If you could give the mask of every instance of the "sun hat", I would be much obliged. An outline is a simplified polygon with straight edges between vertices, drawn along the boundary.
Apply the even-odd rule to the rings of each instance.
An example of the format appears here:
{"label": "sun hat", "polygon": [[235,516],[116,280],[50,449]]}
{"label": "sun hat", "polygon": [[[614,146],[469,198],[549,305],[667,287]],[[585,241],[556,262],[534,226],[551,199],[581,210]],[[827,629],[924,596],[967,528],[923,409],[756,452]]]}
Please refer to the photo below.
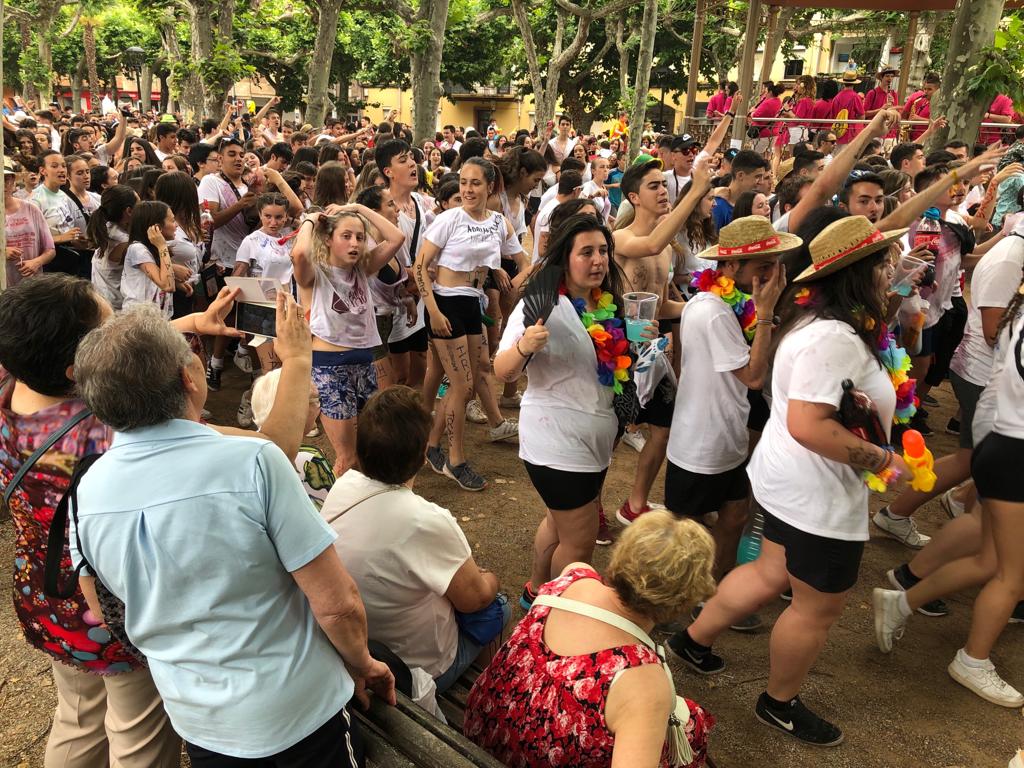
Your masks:
{"label": "sun hat", "polygon": [[9,156],[5,155],[3,165],[3,176],[11,175],[15,175],[21,171],[21,166],[17,163]]}
{"label": "sun hat", "polygon": [[865,216],[848,216],[832,223],[810,242],[809,247],[812,264],[797,277],[793,282],[807,282],[819,279],[851,265],[862,259],[883,249],[893,242],[899,240],[908,230],[903,228],[881,232]]}
{"label": "sun hat", "polygon": [[793,171],[795,160],[793,156],[782,161],[779,165],[777,171],[777,180],[780,182]]}
{"label": "sun hat", "polygon": [[717,261],[737,259],[748,259],[780,254],[798,248],[803,242],[801,238],[791,234],[776,232],[768,219],[762,216],[750,216],[736,219],[719,231],[719,243],[698,254],[698,258]]}
{"label": "sun hat", "polygon": [[900,73],[898,69],[891,67],[882,67],[878,73],[877,78],[880,79],[886,75],[891,74],[897,77]]}
{"label": "sun hat", "polygon": [[855,85],[862,82],[858,76],[858,72],[856,70],[848,71],[843,72],[841,81],[843,85]]}

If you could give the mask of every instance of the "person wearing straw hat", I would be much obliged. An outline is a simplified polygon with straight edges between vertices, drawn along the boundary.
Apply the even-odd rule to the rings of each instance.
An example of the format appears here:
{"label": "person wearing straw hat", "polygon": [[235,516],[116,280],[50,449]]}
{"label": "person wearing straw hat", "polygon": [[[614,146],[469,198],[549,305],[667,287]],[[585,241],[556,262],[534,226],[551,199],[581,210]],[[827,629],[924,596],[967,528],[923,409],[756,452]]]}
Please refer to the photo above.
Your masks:
{"label": "person wearing straw hat", "polygon": [[[842,76],[841,82],[842,88],[832,101],[832,110],[831,117],[842,121],[863,119],[865,114],[863,96],[853,88],[862,82],[857,75],[857,71],[845,71]],[[836,128],[837,140],[836,153],[840,152],[862,130],[860,125],[842,123]]]}
{"label": "person wearing straw hat", "polygon": [[680,378],[668,436],[665,504],[674,514],[698,518],[716,510],[719,516],[713,532],[716,547],[715,576],[720,579],[735,563],[737,544],[747,518],[749,487],[744,468],[748,455],[747,419],[751,407],[746,392],[761,388],[768,366],[775,307],[785,285],[785,270],[777,264],[779,255],[802,245],[801,239],[793,235],[776,232],[764,216],[748,216],[736,220],[721,230],[718,243],[702,252],[699,258],[718,262],[718,268],[695,273],[692,284],[702,291],[691,299],[682,319],[680,331]]}
{"label": "person wearing straw hat", "polygon": [[711,651],[711,644],[725,628],[791,587],[794,598],[775,623],[770,640],[771,664],[766,688],[755,705],[758,720],[809,745],[836,746],[843,740],[842,730],[810,710],[798,697],[802,684],[826,642],[830,627],[839,617],[857,577],[868,528],[868,492],[861,474],[868,471],[886,478],[893,487],[910,476],[908,468],[892,448],[874,445],[844,427],[836,417],[846,379],[873,401],[887,439],[896,406],[896,391],[879,354],[886,294],[893,274],[889,250],[907,230],[879,231],[863,216],[847,216],[827,226],[809,245],[812,263],[794,281],[804,287],[786,308],[774,344],[771,416],[748,468],[754,498],[764,510],[764,539],[758,560],[732,570],[694,623],[668,643],[691,666],[705,673],[721,671],[726,663]]}

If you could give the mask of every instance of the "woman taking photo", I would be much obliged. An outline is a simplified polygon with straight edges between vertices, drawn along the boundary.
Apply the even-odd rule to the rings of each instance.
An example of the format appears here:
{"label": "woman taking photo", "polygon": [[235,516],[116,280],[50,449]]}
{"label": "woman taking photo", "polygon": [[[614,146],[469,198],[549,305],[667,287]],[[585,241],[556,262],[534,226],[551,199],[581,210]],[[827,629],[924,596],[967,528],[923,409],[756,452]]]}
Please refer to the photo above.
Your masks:
{"label": "woman taking photo", "polygon": [[793,599],[777,620],[770,638],[771,663],[766,688],[756,703],[755,714],[760,721],[803,742],[818,746],[837,746],[843,739],[843,731],[802,704],[799,694],[805,678],[818,657],[855,584],[868,531],[868,474],[895,490],[910,477],[910,470],[892,447],[883,447],[858,437],[837,418],[846,380],[872,400],[887,443],[896,405],[896,391],[879,349],[889,349],[884,314],[892,273],[889,249],[907,230],[880,232],[863,216],[847,216],[826,227],[809,245],[812,263],[794,281],[802,286],[785,312],[774,343],[771,415],[748,468],[753,496],[764,512],[764,537],[759,559],[731,570],[693,624],[670,639],[668,644],[684,662],[704,675],[719,672],[726,665],[709,647],[724,630],[791,588]]}
{"label": "woman taking photo", "polygon": [[[542,586],[536,603],[474,684],[468,698],[463,729],[467,736],[506,765],[522,768],[547,768],[553,765],[581,768],[662,768],[671,756],[674,764],[700,768],[706,764],[708,736],[715,719],[694,702],[678,698],[661,649],[648,636],[656,624],[674,620],[690,604],[714,592],[711,569],[715,551],[710,534],[693,520],[680,520],[662,509],[643,515],[624,531],[612,554],[604,581],[590,565],[580,562],[568,564],[558,578]],[[678,752],[665,746],[671,715],[677,718],[674,734],[682,743]]]}
{"label": "woman taking photo", "polygon": [[[460,171],[461,206],[442,212],[428,228],[414,267],[417,284],[429,316],[428,329],[435,360],[439,360],[449,381],[449,388],[438,407],[427,450],[427,460],[433,470],[454,480],[465,490],[480,491],[486,487],[486,481],[471,468],[466,459],[463,440],[467,405],[473,394],[474,382],[489,384],[479,376],[484,340],[482,319],[485,282],[490,269],[500,290],[508,291],[511,284],[509,276],[501,266],[501,258],[522,259],[525,254],[512,226],[501,213],[489,210],[486,206],[498,183],[498,171],[491,162],[474,156],[464,162]],[[516,426],[506,420],[491,429],[491,441],[506,439],[516,434]],[[446,429],[448,433],[448,457],[439,446]],[[490,393],[480,392],[481,402],[486,404]],[[436,263],[436,279],[430,276],[430,267]]]}
{"label": "woman taking photo", "polygon": [[89,238],[97,245],[92,260],[92,283],[97,292],[110,303],[115,312],[122,308],[123,300],[121,289],[125,252],[128,246],[131,217],[139,199],[135,191],[126,185],[114,185],[102,193],[99,207],[89,219]]}
{"label": "woman taking photo", "polygon": [[125,254],[120,288],[123,299],[123,309],[136,304],[151,304],[157,307],[168,320],[172,319],[173,311],[172,295],[175,287],[175,276],[167,243],[174,237],[177,225],[171,209],[164,203],[153,201],[141,201],[135,207],[131,217],[129,233],[129,244]]}
{"label": "woman taking photo", "polygon": [[[510,315],[494,364],[496,375],[505,382],[517,381],[530,363],[528,382],[521,406],[520,457],[548,512],[535,534],[531,580],[525,585],[522,602],[527,607],[542,584],[561,573],[572,561],[590,562],[598,532],[600,494],[620,425],[612,404],[631,365],[620,317],[616,317],[616,307],[621,306],[621,276],[612,258],[612,234],[592,215],[577,215],[568,218],[552,235],[543,268],[528,282],[525,295]],[[532,292],[553,284],[558,286],[548,321],[526,323],[527,306],[536,300]]]}

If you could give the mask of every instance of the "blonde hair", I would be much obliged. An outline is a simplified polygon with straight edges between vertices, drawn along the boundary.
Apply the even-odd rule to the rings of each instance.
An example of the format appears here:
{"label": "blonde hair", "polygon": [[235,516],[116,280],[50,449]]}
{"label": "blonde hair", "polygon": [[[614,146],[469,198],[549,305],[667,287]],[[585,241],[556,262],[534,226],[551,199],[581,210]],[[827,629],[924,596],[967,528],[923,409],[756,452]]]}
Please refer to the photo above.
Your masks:
{"label": "blonde hair", "polygon": [[[326,269],[330,264],[330,239],[343,218],[355,218],[363,225],[364,235],[369,235],[369,227],[367,221],[359,214],[353,211],[341,211],[331,216],[322,213],[318,218],[313,230],[310,256],[314,265]],[[366,239],[363,243],[363,251],[357,264],[360,269],[364,268],[367,256]]]}
{"label": "blonde hair", "polygon": [[716,590],[712,570],[714,559],[714,543],[707,530],[693,520],[677,518],[666,510],[653,510],[639,517],[620,537],[612,552],[611,561],[606,572],[605,582],[614,589],[625,606],[659,623],[666,622],[678,616],[688,605],[707,598]]}

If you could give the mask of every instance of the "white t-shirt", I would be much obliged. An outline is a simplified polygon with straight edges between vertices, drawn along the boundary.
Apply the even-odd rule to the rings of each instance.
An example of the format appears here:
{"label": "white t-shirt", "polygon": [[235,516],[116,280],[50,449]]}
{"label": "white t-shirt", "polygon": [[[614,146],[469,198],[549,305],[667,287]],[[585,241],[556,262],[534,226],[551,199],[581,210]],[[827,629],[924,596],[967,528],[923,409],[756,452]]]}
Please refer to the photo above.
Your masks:
{"label": "white t-shirt", "polygon": [[975,268],[971,282],[969,314],[964,335],[952,358],[950,368],[964,379],[979,386],[986,386],[992,371],[994,352],[985,340],[982,323],[981,308],[1005,308],[1013,297],[1020,282],[1024,263],[1024,238],[1012,234],[997,244],[981,258]]}
{"label": "white t-shirt", "polygon": [[287,235],[289,231],[283,230],[278,235],[270,235],[257,230],[246,237],[239,247],[236,257],[236,263],[244,263],[248,267],[250,276],[268,278],[286,286],[291,284],[293,267],[290,254],[294,240],[289,240],[282,246],[278,241]]}
{"label": "white t-shirt", "polygon": [[121,292],[121,284],[124,266],[123,262],[114,262],[109,257],[114,248],[120,244],[127,243],[129,238],[128,233],[118,225],[108,222],[107,226],[108,244],[106,249],[102,254],[97,247],[93,257],[91,278],[93,285],[97,292],[107,300],[115,311],[122,308],[123,298]]}
{"label": "white t-shirt", "polygon": [[998,375],[993,377],[989,386],[995,390],[995,413],[993,431],[1001,435],[1018,439],[1024,439],[1024,314],[1019,314],[1012,324],[1006,344],[1000,347],[1003,363]]}
{"label": "white t-shirt", "polygon": [[540,243],[543,235],[548,233],[550,229],[550,221],[551,215],[555,208],[559,205],[559,201],[553,197],[546,203],[542,203],[537,215],[533,239],[533,250],[531,259],[531,263],[535,264],[541,260]]}
{"label": "white t-shirt", "polygon": [[[411,197],[420,214],[420,225],[415,250],[411,251],[412,242],[416,227],[415,215],[411,217],[399,209],[399,218],[398,225],[405,236],[403,244],[396,255],[411,273],[413,262],[412,253],[419,254],[428,228],[435,218],[430,199],[416,192],[412,192]],[[425,327],[425,303],[421,298],[417,303],[417,319],[413,326],[408,326],[404,307],[396,308],[392,330],[388,340],[393,343],[404,340]]]}
{"label": "white t-shirt", "polygon": [[772,515],[804,532],[841,540],[864,541],[868,539],[868,490],[861,478],[859,470],[824,457],[800,445],[787,428],[788,402],[792,400],[826,404],[838,408],[843,395],[842,382],[848,378],[874,402],[884,429],[889,434],[896,403],[895,391],[890,379],[866,345],[849,326],[839,321],[815,319],[790,332],[779,345],[773,362],[771,415],[748,467],[754,498]]}
{"label": "white t-shirt", "polygon": [[708,475],[719,474],[741,465],[747,457],[748,447],[747,419],[750,407],[747,398],[747,388],[732,372],[748,365],[750,353],[735,313],[722,299],[711,293],[700,293],[689,301],[682,315],[679,335],[681,352],[680,375],[666,457],[675,465],[691,472]]}
{"label": "white t-shirt", "polygon": [[[41,210],[49,228],[53,235],[62,234],[73,228],[81,217],[81,212],[75,204],[63,190],[59,189],[55,192],[50,192],[43,184],[39,184],[33,191],[30,198]],[[83,227],[81,235],[85,237],[85,231]]]}
{"label": "white t-shirt", "polygon": [[123,298],[122,308],[126,309],[135,304],[153,304],[162,312],[167,319],[171,319],[173,312],[172,294],[161,289],[146,275],[142,268],[143,264],[158,264],[156,260],[144,244],[136,242],[129,245],[125,253],[123,270],[120,287]]}
{"label": "white t-shirt", "polygon": [[539,210],[543,208],[547,204],[558,194],[558,183],[556,178],[555,183],[545,190],[541,197]]}
{"label": "white t-shirt", "polygon": [[691,178],[690,176],[677,175],[674,170],[670,169],[663,172],[666,183],[670,206],[674,206],[676,201],[685,185],[690,182]]}
{"label": "white t-shirt", "polygon": [[[214,230],[211,249],[211,259],[229,271],[234,268],[238,247],[249,233],[243,214],[240,212],[224,225]],[[234,205],[247,191],[247,186],[243,183],[235,184],[236,193],[220,174],[208,174],[201,179],[198,190],[200,207],[204,201],[218,204],[220,212]]]}
{"label": "white t-shirt", "polygon": [[583,186],[581,197],[590,199],[591,202],[597,209],[602,221],[607,224],[609,216],[611,212],[611,203],[607,194],[595,196],[602,188],[596,182],[588,181]]}
{"label": "white t-shirt", "polygon": [[[501,256],[513,256],[521,252],[521,245],[502,213],[487,210],[484,220],[474,219],[462,206],[441,212],[426,231],[426,240],[440,249],[436,265],[458,272],[469,272],[484,267],[499,269]],[[433,290],[442,295],[482,295],[482,288],[451,288],[435,285]]]}
{"label": "white t-shirt", "polygon": [[[529,362],[527,388],[520,407],[520,458],[533,464],[569,472],[600,472],[609,466],[618,424],[612,405],[612,389],[600,383],[597,376],[597,360],[592,341],[568,297],[562,295],[545,324],[550,333],[548,343]],[[521,300],[513,310],[499,345],[499,352],[512,348],[524,332],[524,305]]]}
{"label": "white t-shirt", "polygon": [[[375,496],[353,506],[330,524],[338,534],[334,547],[358,587],[366,611],[369,638],[384,643],[410,667],[420,667],[436,678],[445,672],[454,661],[458,644],[458,629],[452,604],[445,595],[457,570],[473,555],[465,536],[449,511],[428,501],[403,486],[389,486],[395,489]],[[352,468],[334,483],[320,512],[326,520],[376,491],[390,487]]]}

